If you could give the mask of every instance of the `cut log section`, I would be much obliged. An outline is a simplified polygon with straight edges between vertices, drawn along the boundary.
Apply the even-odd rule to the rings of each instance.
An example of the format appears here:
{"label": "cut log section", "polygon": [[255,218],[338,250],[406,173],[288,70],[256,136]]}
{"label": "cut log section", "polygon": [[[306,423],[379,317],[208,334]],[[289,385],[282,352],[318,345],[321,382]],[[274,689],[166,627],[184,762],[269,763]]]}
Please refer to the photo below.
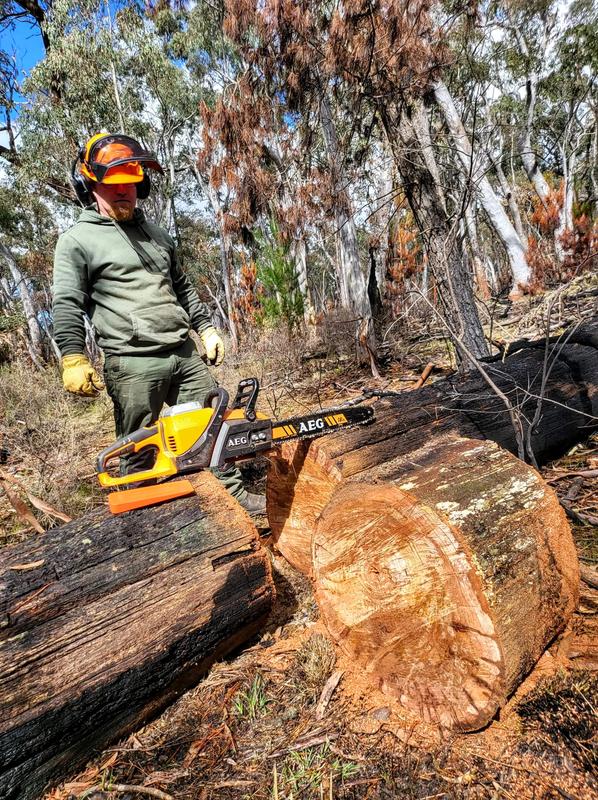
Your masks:
{"label": "cut log section", "polygon": [[102,510],[21,545],[3,549],[0,579],[0,797],[24,800],[38,796],[49,780],[75,768],[94,748],[103,746],[153,715],[199,679],[212,662],[246,641],[264,626],[274,595],[269,559],[248,516],[210,473],[204,472],[196,480],[198,496],[114,517]]}
{"label": "cut log section", "polygon": [[[375,423],[310,442],[287,443],[271,461],[267,487],[268,513],[275,546],[290,563],[314,580],[317,601],[333,637],[373,683],[396,696],[421,719],[458,730],[476,730],[489,722],[569,619],[578,597],[578,563],[569,527],[555,495],[534,470],[510,454],[519,450],[506,407],[479,374],[442,380],[425,389],[375,401]],[[540,347],[523,350],[499,365],[485,365],[490,376],[520,412],[524,438],[542,393],[540,420],[528,436],[540,464],[586,437],[598,422],[598,351],[590,338],[555,347],[543,391],[544,352]]]}
{"label": "cut log section", "polygon": [[372,473],[367,482],[351,482],[336,489],[318,518],[313,544],[313,574],[317,600],[324,620],[334,639],[371,680],[424,720],[457,730],[476,730],[488,723],[566,622],[576,605],[579,576],[576,553],[566,518],[553,492],[535,471],[493,443],[449,437],[421,450],[417,467],[402,458]]}

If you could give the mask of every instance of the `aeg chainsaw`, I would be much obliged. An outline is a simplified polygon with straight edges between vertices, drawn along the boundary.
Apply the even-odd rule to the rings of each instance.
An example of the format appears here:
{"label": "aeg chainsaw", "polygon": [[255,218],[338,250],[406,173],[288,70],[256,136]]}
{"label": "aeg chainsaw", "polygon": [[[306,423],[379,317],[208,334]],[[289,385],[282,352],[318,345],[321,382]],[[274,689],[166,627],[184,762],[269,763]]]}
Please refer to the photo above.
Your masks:
{"label": "aeg chainsaw", "polygon": [[[100,484],[105,487],[121,486],[151,480],[163,480],[208,468],[221,468],[231,463],[254,458],[258,454],[267,452],[286,441],[319,437],[343,428],[367,424],[373,420],[373,408],[366,406],[342,407],[320,411],[280,421],[273,420],[255,410],[259,387],[258,379],[250,378],[240,382],[232,408],[229,408],[229,394],[222,388],[216,388],[207,395],[203,405],[196,402],[184,403],[165,410],[156,422],[119,439],[102,451],[97,458],[97,471]],[[191,483],[179,482],[165,483],[109,494],[109,505],[114,514],[194,492]],[[155,464],[150,468],[116,477],[109,474],[107,465],[115,459],[139,452],[152,447],[156,452]]]}

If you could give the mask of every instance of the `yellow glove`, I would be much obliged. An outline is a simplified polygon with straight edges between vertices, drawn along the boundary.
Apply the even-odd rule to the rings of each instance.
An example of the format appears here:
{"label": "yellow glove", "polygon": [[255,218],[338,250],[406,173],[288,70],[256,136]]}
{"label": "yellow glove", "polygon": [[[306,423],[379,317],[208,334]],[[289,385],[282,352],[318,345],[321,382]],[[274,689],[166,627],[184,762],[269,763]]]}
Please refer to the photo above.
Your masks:
{"label": "yellow glove", "polygon": [[86,356],[82,354],[73,354],[62,357],[62,367],[63,371],[62,376],[64,388],[68,391],[75,394],[90,397],[94,397],[98,395],[100,390],[105,389],[104,384],[99,375],[91,364]]}
{"label": "yellow glove", "polygon": [[199,334],[202,343],[205,349],[208,363],[213,366],[219,366],[223,361],[225,353],[224,342],[214,327],[209,327]]}

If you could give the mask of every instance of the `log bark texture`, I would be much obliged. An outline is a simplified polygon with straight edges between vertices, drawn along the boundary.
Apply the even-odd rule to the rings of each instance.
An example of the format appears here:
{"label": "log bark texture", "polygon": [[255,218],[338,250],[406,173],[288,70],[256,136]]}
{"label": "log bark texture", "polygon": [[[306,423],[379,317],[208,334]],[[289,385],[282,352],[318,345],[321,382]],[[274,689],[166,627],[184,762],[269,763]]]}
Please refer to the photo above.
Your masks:
{"label": "log bark texture", "polygon": [[[304,443],[286,444],[272,463],[268,480],[268,512],[276,547],[295,567],[312,576],[322,616],[334,639],[375,685],[396,696],[421,719],[457,730],[476,730],[488,723],[568,620],[577,602],[579,574],[575,549],[568,523],[555,495],[534,469],[514,456],[518,444],[505,406],[478,374],[439,381],[428,388],[375,402],[376,418],[374,424]],[[529,433],[537,460],[544,461],[587,436],[598,418],[598,351],[595,346],[571,342],[553,353],[538,425]],[[490,375],[522,413],[522,424],[534,418],[544,362],[543,349],[531,346],[500,364],[487,364]]]}
{"label": "log bark texture", "polygon": [[4,550],[0,579],[0,797],[25,799],[37,797],[48,783],[87,758],[91,750],[117,738],[163,708],[197,680],[210,664],[248,639],[263,626],[275,596],[269,562],[252,522],[212,475],[206,472],[197,479],[198,496],[112,518],[103,510],[53,530],[35,540]]}

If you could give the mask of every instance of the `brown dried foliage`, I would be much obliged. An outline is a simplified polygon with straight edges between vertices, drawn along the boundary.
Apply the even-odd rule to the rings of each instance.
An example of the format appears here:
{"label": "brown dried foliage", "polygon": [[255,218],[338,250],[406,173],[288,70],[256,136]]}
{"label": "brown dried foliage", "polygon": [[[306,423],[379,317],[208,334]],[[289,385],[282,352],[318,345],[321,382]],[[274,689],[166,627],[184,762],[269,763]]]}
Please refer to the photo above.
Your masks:
{"label": "brown dried foliage", "polygon": [[[237,46],[248,67],[230,92],[211,109],[202,106],[204,129],[199,165],[210,172],[210,181],[214,187],[227,186],[231,191],[230,216],[226,229],[232,231],[251,226],[261,214],[275,218],[284,237],[291,238],[318,213],[327,213],[338,199],[329,172],[312,168],[305,157],[313,125],[318,125],[320,97],[341,79],[358,121],[365,96],[377,104],[400,98],[400,93],[421,93],[427,88],[432,71],[445,56],[430,16],[431,0],[412,2],[405,0],[347,0],[340,9],[304,0],[266,0],[258,5],[250,0],[225,0],[224,32]],[[292,160],[305,185],[290,188],[284,172]],[[274,136],[282,147],[283,165],[271,156],[268,144]],[[300,112],[300,127],[289,126],[283,115],[288,112]],[[302,127],[304,140],[297,144]]]}
{"label": "brown dried foliage", "polygon": [[260,299],[263,294],[263,287],[257,285],[257,269],[255,261],[246,259],[244,255],[241,255],[241,265],[239,285],[235,296],[233,316],[242,335],[246,336],[254,333],[257,319],[261,307]]}
{"label": "brown dried foliage", "polygon": [[532,273],[533,279],[531,285],[532,291],[540,291],[548,286],[569,281],[582,273],[594,268],[598,252],[598,222],[579,210],[574,211],[572,228],[567,228],[556,238],[563,252],[563,259],[558,259],[555,247],[555,238],[560,219],[564,196],[564,189],[562,183],[558,189],[552,189],[543,202],[538,198],[533,199],[533,212],[530,219],[539,232],[540,236],[529,235],[527,257]]}

